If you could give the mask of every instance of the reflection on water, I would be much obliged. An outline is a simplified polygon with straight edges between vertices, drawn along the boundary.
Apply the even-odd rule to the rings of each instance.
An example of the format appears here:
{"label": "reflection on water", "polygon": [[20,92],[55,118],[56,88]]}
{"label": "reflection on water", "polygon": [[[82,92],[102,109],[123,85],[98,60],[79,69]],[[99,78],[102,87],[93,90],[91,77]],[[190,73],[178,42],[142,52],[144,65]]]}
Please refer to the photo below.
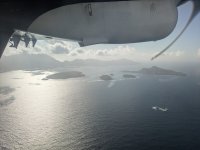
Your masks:
{"label": "reflection on water", "polygon": [[2,86],[4,87],[0,87],[0,107],[3,107],[8,105],[12,103],[15,99],[15,97],[11,95],[9,95],[15,91],[15,89],[7,86]]}
{"label": "reflection on water", "polygon": [[[197,82],[190,77],[180,77],[173,79],[173,82],[167,82],[167,77],[165,77],[165,82],[160,82],[160,77],[150,76],[141,76],[140,78],[124,80],[121,74],[114,72],[113,81],[99,81],[97,71],[93,74],[85,70],[86,76],[84,79],[50,80],[41,80],[52,73],[50,72],[37,73],[34,77],[31,72],[17,71],[0,74],[0,78],[1,86],[6,88],[1,89],[1,94],[13,95],[15,99],[12,104],[5,107],[0,107],[0,147],[10,149],[50,149],[54,150],[61,149],[155,149],[180,149],[197,148],[200,137],[198,132],[200,123],[199,114],[200,116],[200,87],[196,84]],[[152,110],[152,106],[161,106],[170,109],[166,112],[156,111]],[[103,71],[97,70],[102,73],[103,75]]]}

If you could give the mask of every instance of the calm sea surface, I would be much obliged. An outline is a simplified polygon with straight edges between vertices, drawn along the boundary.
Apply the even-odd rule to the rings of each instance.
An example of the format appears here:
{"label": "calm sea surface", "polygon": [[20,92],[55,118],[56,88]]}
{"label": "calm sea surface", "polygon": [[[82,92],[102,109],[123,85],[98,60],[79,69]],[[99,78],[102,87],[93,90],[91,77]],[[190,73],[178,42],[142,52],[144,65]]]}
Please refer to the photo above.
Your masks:
{"label": "calm sea surface", "polygon": [[[61,80],[41,80],[47,75],[52,72],[35,73],[26,71],[17,71],[4,73],[0,73],[0,150],[11,150],[20,149],[25,150],[29,149],[38,150],[42,150],[46,149],[53,150],[61,150],[65,149],[74,150],[84,150],[97,149],[108,150],[113,149],[158,150],[170,150],[174,149],[185,150],[193,150],[200,149],[200,78],[194,74],[190,74],[185,77],[165,76],[159,76],[137,75],[137,79],[123,79],[122,73],[114,69],[110,72],[104,69],[91,69],[85,70],[78,69],[86,74],[86,78]],[[99,76],[105,73],[114,73],[114,81],[100,81]],[[152,110],[154,106],[168,109],[168,111]],[[90,70],[96,70],[95,73],[90,73]]]}

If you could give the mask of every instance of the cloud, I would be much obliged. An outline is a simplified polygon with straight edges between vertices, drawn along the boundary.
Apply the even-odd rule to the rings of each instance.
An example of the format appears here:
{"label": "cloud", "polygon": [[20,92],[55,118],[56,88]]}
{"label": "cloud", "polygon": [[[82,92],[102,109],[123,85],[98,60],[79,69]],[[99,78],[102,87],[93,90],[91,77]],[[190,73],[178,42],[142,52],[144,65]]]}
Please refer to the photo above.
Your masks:
{"label": "cloud", "polygon": [[68,51],[67,47],[64,46],[66,45],[58,44],[54,44],[56,45],[52,47],[52,53],[57,54],[68,54],[69,53],[69,49]]}
{"label": "cloud", "polygon": [[104,48],[100,49],[102,48],[88,49],[84,50],[87,55],[95,56],[98,57],[98,56],[102,57],[107,56],[112,57],[116,56],[115,57],[119,56],[123,57],[121,56],[133,55],[135,51],[135,48],[127,46],[118,46],[110,47],[110,49],[108,45],[108,48]]}
{"label": "cloud", "polygon": [[64,41],[54,40],[39,40],[34,48],[30,47],[26,48],[23,42],[20,42],[20,44],[17,50],[9,47],[7,47],[6,51],[6,55],[24,54],[45,54],[55,58],[56,59],[61,61],[77,59],[101,59],[106,60],[121,59],[125,58],[126,59],[130,59],[134,60],[140,58],[144,59],[148,59],[150,58],[149,53],[145,53],[135,49],[133,46],[129,45],[96,45],[85,47],[79,47],[77,43]]}
{"label": "cloud", "polygon": [[73,52],[69,54],[71,55],[69,56],[75,56],[79,55],[75,52]]}
{"label": "cloud", "polygon": [[117,47],[102,49],[97,49],[96,51],[96,55],[99,56],[117,56],[115,57],[119,56],[124,57],[122,56],[134,55],[136,50],[135,49],[134,47],[126,46],[117,46]]}
{"label": "cloud", "polygon": [[110,56],[107,51],[103,51],[99,50],[100,51],[97,51],[96,55],[101,56]]}
{"label": "cloud", "polygon": [[[151,47],[146,47],[147,49],[137,47],[137,44],[136,46],[137,48],[134,47],[133,44],[115,45],[106,45],[102,44],[84,47],[79,47],[78,43],[65,41],[56,40],[52,39],[54,40],[39,40],[34,48],[30,47],[26,48],[23,42],[21,42],[17,50],[9,47],[7,47],[6,52],[5,50],[7,56],[9,55],[13,55],[22,53],[27,54],[25,53],[32,54],[45,54],[50,56],[60,61],[79,59],[97,59],[106,60],[127,59],[137,61],[150,61],[150,59],[159,51],[153,51]],[[165,52],[162,56],[161,56],[157,59],[163,61],[168,61],[170,58],[170,61],[174,60],[178,60],[182,59],[185,60],[185,57],[188,56],[187,52],[179,50],[174,51],[173,50]],[[200,48],[198,51],[198,57],[200,57]]]}
{"label": "cloud", "polygon": [[77,53],[83,54],[85,52],[83,50],[79,49],[78,48]]}
{"label": "cloud", "polygon": [[83,58],[100,59],[106,60],[123,59],[137,60],[141,59],[146,60],[151,58],[151,53],[147,52],[143,52],[139,50],[135,50],[137,49],[132,46],[128,45],[116,45],[118,46],[113,45],[109,46],[109,45],[105,48],[104,48],[105,46],[100,47],[100,46],[93,48],[94,47],[83,48],[84,52],[84,54],[80,55],[79,56]]}
{"label": "cloud", "polygon": [[185,53],[183,51],[179,50],[175,51],[165,52],[164,55],[170,56],[179,57],[183,56]]}
{"label": "cloud", "polygon": [[197,52],[197,56],[200,57],[200,47]]}
{"label": "cloud", "polygon": [[[157,62],[157,60],[160,61],[158,60],[165,61],[170,61],[168,60],[172,61],[176,61],[185,60],[187,55],[187,57],[189,56],[185,51],[179,50],[169,50],[171,51],[167,51],[165,52],[156,59]],[[151,58],[157,54],[158,54],[159,51],[158,51],[154,53],[153,53],[151,57]]]}

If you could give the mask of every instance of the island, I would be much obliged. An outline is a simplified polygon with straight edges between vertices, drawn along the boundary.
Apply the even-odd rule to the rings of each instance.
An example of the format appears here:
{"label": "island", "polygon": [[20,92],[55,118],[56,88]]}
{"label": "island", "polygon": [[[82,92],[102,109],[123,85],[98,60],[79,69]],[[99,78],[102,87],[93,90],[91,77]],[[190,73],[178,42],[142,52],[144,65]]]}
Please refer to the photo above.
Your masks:
{"label": "island", "polygon": [[113,80],[111,76],[107,75],[104,75],[100,76],[100,79],[106,81],[108,81]]}
{"label": "island", "polygon": [[77,78],[84,77],[85,76],[82,72],[74,71],[70,71],[68,72],[63,72],[57,73],[50,75],[43,79],[41,80],[55,79],[62,79]]}
{"label": "island", "polygon": [[126,78],[130,79],[133,78],[131,79],[136,78],[136,76],[131,74],[124,74],[123,77]]}
{"label": "island", "polygon": [[171,70],[161,68],[159,67],[153,66],[150,68],[142,68],[141,70],[137,71],[126,71],[124,72],[135,73],[145,74],[152,75],[171,75],[182,76],[186,76],[186,74],[184,74],[184,73]]}

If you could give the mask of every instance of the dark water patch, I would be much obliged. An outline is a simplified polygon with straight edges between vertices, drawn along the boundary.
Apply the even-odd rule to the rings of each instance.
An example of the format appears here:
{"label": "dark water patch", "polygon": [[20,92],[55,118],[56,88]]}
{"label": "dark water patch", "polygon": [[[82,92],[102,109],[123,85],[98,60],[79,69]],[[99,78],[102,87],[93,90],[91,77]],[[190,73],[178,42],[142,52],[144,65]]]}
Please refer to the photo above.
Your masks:
{"label": "dark water patch", "polygon": [[38,86],[42,84],[39,83],[27,83],[30,85]]}
{"label": "dark water patch", "polygon": [[48,80],[48,78],[44,78],[41,80],[45,80],[43,81]]}
{"label": "dark water patch", "polygon": [[5,147],[1,146],[0,146],[0,150],[11,150]]}
{"label": "dark water patch", "polygon": [[2,107],[10,105],[12,103],[14,103],[12,102],[16,99],[14,98],[16,97],[12,96],[8,98],[0,101],[0,107]]}
{"label": "dark water patch", "polygon": [[0,87],[0,94],[5,95],[7,95],[15,91],[15,89],[7,86],[3,87]]}

